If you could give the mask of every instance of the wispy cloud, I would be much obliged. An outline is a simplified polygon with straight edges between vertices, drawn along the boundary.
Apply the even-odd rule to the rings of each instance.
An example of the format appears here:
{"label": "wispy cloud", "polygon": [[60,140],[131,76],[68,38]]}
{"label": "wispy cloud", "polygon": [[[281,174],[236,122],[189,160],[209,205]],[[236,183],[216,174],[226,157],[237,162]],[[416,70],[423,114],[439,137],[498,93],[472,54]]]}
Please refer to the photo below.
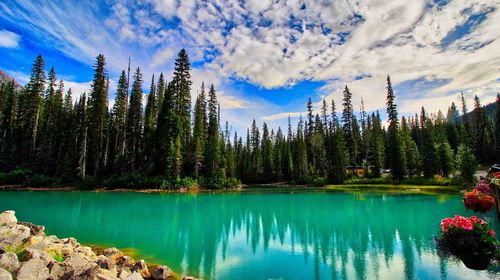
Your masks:
{"label": "wispy cloud", "polygon": [[18,48],[19,46],[19,42],[21,38],[19,35],[13,32],[5,30],[0,30],[0,47],[7,48]]}

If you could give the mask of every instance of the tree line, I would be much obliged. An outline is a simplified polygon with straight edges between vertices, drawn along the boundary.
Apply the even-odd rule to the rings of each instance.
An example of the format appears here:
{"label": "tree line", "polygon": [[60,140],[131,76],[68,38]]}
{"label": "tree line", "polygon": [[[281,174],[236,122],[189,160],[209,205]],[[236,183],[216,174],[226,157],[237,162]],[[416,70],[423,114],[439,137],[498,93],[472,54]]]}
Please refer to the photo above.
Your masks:
{"label": "tree line", "polygon": [[21,168],[29,169],[36,173],[66,181],[129,176],[133,174],[146,178],[160,178],[168,184],[187,179],[209,186],[216,187],[237,184],[240,180],[246,183],[265,183],[281,181],[300,183],[339,183],[363,170],[366,177],[380,177],[384,169],[389,169],[393,179],[400,182],[407,177],[433,178],[436,174],[447,178],[457,170],[467,182],[472,179],[477,163],[490,164],[500,157],[500,96],[497,95],[495,116],[490,118],[476,95],[472,113],[467,111],[463,93],[460,111],[453,102],[446,113],[428,114],[423,107],[420,114],[399,118],[390,77],[387,77],[387,104],[388,126],[384,127],[379,112],[366,113],[361,99],[361,108],[357,114],[353,108],[351,92],[346,85],[338,119],[336,102],[322,101],[319,112],[315,113],[311,99],[307,103],[307,114],[294,127],[289,118],[287,131],[270,129],[265,122],[260,129],[254,119],[244,138],[232,132],[227,121],[223,126],[220,122],[220,105],[213,85],[206,87],[202,83],[192,107],[190,64],[187,53],[183,48],[176,58],[172,79],[168,82],[162,74],[151,79],[150,90],[143,107],[143,77],[139,67],[130,75],[130,67],[120,73],[113,106],[109,108],[109,80],[104,55],[97,56],[90,93],[82,93],[74,103],[71,89],[65,90],[63,81],[58,79],[53,67],[46,76],[44,58],[39,54],[33,65],[29,83],[18,91],[13,81],[0,85],[0,171],[7,172]]}

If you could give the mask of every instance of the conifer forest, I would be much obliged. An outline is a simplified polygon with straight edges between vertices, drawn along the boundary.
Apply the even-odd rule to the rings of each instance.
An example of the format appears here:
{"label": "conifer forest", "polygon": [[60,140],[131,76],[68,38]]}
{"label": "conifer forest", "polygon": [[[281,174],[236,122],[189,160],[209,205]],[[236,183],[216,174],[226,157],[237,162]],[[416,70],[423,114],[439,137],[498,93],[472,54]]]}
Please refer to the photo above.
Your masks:
{"label": "conifer forest", "polygon": [[[231,187],[240,184],[287,182],[293,184],[314,184],[341,183],[348,178],[359,176],[378,179],[385,171],[395,183],[406,180],[457,177],[470,183],[478,164],[491,164],[500,158],[500,95],[496,99],[496,104],[487,107],[475,96],[473,108],[467,108],[463,93],[460,102],[450,104],[447,112],[429,112],[422,107],[420,114],[404,116],[398,114],[397,99],[388,75],[386,82],[387,91],[379,94],[386,97],[387,119],[383,119],[378,111],[367,113],[363,106],[358,110],[353,107],[351,92],[347,84],[343,92],[342,104],[323,100],[316,112],[310,97],[306,104],[307,113],[294,124],[288,118],[288,127],[272,129],[254,119],[243,136],[231,131],[229,122],[221,122],[217,89],[212,85],[204,84],[198,89],[193,89],[190,73],[191,68],[187,52],[181,49],[176,59],[172,80],[166,80],[162,73],[144,78],[139,67],[122,71],[116,88],[110,88],[105,58],[102,54],[95,59],[93,79],[90,92],[76,95],[59,80],[55,69],[47,67],[42,56],[36,57],[32,67],[29,83],[22,87],[11,81],[2,84],[0,92],[0,156],[1,180],[14,182],[27,174],[39,184],[55,184],[75,183],[90,187],[103,186],[116,187],[175,188],[197,184],[211,188]],[[114,104],[109,106],[110,92],[115,92]],[[149,94],[144,94],[143,87],[150,87]]]}

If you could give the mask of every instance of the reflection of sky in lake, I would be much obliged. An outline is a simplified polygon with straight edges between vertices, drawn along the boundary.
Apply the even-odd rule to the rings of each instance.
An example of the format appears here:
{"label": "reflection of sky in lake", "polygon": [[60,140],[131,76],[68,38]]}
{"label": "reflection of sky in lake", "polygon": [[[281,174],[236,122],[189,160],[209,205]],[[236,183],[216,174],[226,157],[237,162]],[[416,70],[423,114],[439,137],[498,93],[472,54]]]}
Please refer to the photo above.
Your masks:
{"label": "reflection of sky in lake", "polygon": [[[433,239],[441,219],[455,214],[468,215],[459,196],[355,194],[317,192],[307,193],[282,193],[202,194],[196,195],[182,194],[92,193],[55,193],[1,192],[0,197],[0,210],[15,209],[19,219],[45,225],[49,233],[65,236],[74,236],[84,243],[98,243],[121,248],[133,247],[148,261],[166,263],[178,272],[210,279],[470,279],[499,277],[493,270],[478,272],[465,268],[460,261],[443,260],[436,255]],[[489,218],[497,228],[498,222],[491,214]]]}

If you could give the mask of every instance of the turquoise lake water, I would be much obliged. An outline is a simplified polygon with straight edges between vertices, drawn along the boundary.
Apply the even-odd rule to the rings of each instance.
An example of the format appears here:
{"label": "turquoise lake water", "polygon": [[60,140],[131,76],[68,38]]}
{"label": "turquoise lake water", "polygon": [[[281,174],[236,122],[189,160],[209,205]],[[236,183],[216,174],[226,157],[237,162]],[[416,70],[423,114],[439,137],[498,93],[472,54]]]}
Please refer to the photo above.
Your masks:
{"label": "turquoise lake water", "polygon": [[[437,231],[441,219],[456,214],[469,216],[474,214],[465,210],[460,195],[404,195],[369,193],[359,194],[320,191],[297,192],[265,192],[177,194],[66,192],[0,192],[0,210],[14,209],[19,220],[45,225],[47,234],[54,234],[61,238],[73,236],[83,243],[136,249],[139,256],[151,262],[166,264],[179,274],[197,276],[207,279],[489,279],[500,278],[498,267],[480,272],[468,269],[459,261],[439,258],[436,253],[433,238]],[[493,214],[486,218],[498,229],[498,221]]]}

